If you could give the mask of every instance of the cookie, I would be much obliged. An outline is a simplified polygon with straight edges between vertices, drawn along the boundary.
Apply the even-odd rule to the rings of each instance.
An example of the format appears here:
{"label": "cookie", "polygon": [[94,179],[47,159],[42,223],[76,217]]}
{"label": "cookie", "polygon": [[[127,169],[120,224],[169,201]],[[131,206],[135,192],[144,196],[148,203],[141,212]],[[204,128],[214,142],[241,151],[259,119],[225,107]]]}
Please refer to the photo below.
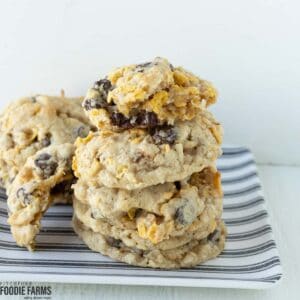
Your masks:
{"label": "cookie", "polygon": [[82,98],[65,98],[63,94],[61,97],[40,96],[23,98],[11,104],[5,109],[0,118],[0,177],[2,182],[2,186],[8,188],[21,168],[25,163],[27,158],[34,154],[39,150],[50,145],[57,145],[67,143],[73,143],[78,136],[83,137],[87,135],[90,129],[90,124],[81,107]]}
{"label": "cookie", "polygon": [[131,190],[159,184],[181,180],[199,171],[208,166],[214,165],[216,160],[221,153],[222,128],[219,124],[208,111],[202,111],[192,121],[181,121],[170,127],[158,127],[151,131],[143,129],[133,129],[120,132],[106,131],[102,130],[95,133],[91,133],[85,138],[80,138],[76,140],[76,153],[73,162],[73,169],[77,177],[91,185],[104,185],[111,188],[119,188]]}
{"label": "cookie", "polygon": [[[135,229],[141,238],[149,239],[154,245],[170,237],[179,236],[190,231],[194,231],[196,227],[205,227],[204,223],[207,224],[213,223],[216,218],[220,218],[222,211],[222,193],[219,173],[210,168],[207,168],[197,174],[193,174],[190,178],[172,183],[167,183],[136,190],[111,189],[106,187],[92,187],[80,180],[73,186],[75,198],[85,204],[86,216],[80,219],[85,223],[88,223],[83,219],[89,219],[89,222],[96,222],[90,219],[105,219],[122,229]],[[199,221],[200,214],[202,216]]]}
{"label": "cookie", "polygon": [[[71,166],[71,160],[74,152],[74,148],[73,144],[68,143],[59,145],[51,145],[37,152],[28,158],[24,166],[23,166],[13,182],[9,187],[8,192],[8,198],[7,202],[9,215],[8,222],[11,226],[11,231],[15,240],[19,246],[27,247],[30,251],[34,249],[34,240],[36,235],[39,231],[40,225],[40,221],[44,213],[57,197],[61,197],[61,193],[68,193],[66,187],[71,185],[73,178]],[[69,193],[71,196],[71,189]]]}
{"label": "cookie", "polygon": [[222,221],[219,226],[214,232],[203,239],[194,239],[183,245],[172,249],[166,250],[154,249],[142,250],[124,245],[122,241],[100,233],[96,233],[87,227],[74,216],[73,219],[73,227],[75,231],[91,250],[95,251],[119,261],[125,262],[129,264],[144,267],[159,268],[168,269],[188,267],[192,267],[215,257],[219,255],[224,248],[225,244],[226,230],[224,223]]}
{"label": "cookie", "polygon": [[186,230],[182,230],[167,232],[162,240],[158,240],[157,236],[162,238],[163,228],[159,228],[159,230],[154,226],[147,231],[143,229],[141,232],[139,227],[135,228],[133,223],[124,222],[121,226],[115,224],[114,220],[103,218],[95,217],[91,208],[74,198],[73,201],[74,214],[83,224],[94,232],[98,232],[102,234],[114,237],[116,239],[122,240],[127,246],[145,250],[154,248],[167,250],[184,244],[195,238],[200,239],[204,238],[214,231],[221,217],[221,211],[219,211],[212,205],[207,205],[199,216],[195,219],[191,225],[186,227]]}
{"label": "cookie", "polygon": [[94,125],[100,129],[107,128],[112,128],[118,130],[133,128],[155,127],[159,125],[173,124],[177,120],[183,121],[187,120],[191,120],[202,110],[216,101],[217,93],[212,84],[205,80],[200,79],[191,73],[179,67],[174,67],[165,59],[157,57],[152,62],[148,62],[143,64],[131,65],[119,68],[110,73],[106,78],[96,81],[93,87],[89,89],[85,98],[83,105],[85,111]]}

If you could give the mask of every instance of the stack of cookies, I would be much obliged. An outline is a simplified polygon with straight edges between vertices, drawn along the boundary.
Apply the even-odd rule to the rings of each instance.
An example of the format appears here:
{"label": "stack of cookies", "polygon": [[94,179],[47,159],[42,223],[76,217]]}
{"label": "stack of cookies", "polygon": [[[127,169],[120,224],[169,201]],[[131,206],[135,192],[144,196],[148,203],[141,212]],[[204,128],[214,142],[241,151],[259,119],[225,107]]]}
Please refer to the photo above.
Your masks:
{"label": "stack of cookies", "polygon": [[222,211],[222,192],[219,173],[216,169],[216,161],[221,153],[222,128],[206,108],[216,101],[216,91],[210,83],[195,76],[182,68],[171,65],[166,59],[156,58],[151,62],[127,66],[115,70],[104,79],[97,81],[87,94],[83,102],[83,107],[91,122],[97,129],[84,138],[78,138],[75,144],[76,148],[73,160],[73,170],[78,180],[74,186],[74,210],[73,223],[75,231],[91,249],[120,261],[139,266],[159,268],[171,268],[190,267],[217,256],[224,248],[226,229],[221,219]]}

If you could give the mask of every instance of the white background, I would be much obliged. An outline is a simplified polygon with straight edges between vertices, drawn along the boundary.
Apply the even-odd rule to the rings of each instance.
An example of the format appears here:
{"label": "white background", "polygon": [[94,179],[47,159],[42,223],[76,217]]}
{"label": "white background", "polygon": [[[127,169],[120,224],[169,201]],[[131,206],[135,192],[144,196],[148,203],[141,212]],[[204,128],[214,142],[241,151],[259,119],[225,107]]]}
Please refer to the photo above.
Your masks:
{"label": "white background", "polygon": [[0,106],[21,96],[37,93],[48,93],[57,94],[63,87],[68,95],[84,95],[91,83],[114,67],[125,64],[145,61],[159,55],[169,58],[174,65],[182,65],[204,78],[212,81],[218,88],[220,95],[219,103],[213,109],[225,128],[225,142],[246,145],[252,148],[260,162],[275,163],[300,164],[300,99],[299,95],[300,81],[300,1],[270,1],[256,0],[240,1],[236,0],[218,1],[159,0],[93,1],[41,1],[37,0],[17,1],[0,0]]}

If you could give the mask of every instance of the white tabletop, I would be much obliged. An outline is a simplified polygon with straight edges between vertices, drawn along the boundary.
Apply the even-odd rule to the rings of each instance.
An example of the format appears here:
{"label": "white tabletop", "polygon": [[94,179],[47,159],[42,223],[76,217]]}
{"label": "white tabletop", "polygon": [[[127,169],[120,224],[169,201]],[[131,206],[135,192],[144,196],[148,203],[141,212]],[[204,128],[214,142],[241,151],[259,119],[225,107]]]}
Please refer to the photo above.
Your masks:
{"label": "white tabletop", "polygon": [[247,290],[196,288],[153,287],[133,286],[93,285],[52,284],[52,299],[72,300],[81,299],[138,299],[142,300],[151,299],[170,299],[174,300],[179,299],[187,299],[191,300],[196,299],[214,300],[223,299],[249,299],[253,300],[260,299],[268,300],[285,299],[287,300],[300,299],[300,288],[299,284],[300,274],[300,258],[299,254],[300,242],[299,234],[300,224],[300,219],[298,215],[299,196],[298,191],[300,175],[300,167],[275,166],[259,165],[259,173],[263,186],[268,209],[270,216],[275,237],[279,250],[282,262],[284,275],[282,281],[274,288],[267,290]]}

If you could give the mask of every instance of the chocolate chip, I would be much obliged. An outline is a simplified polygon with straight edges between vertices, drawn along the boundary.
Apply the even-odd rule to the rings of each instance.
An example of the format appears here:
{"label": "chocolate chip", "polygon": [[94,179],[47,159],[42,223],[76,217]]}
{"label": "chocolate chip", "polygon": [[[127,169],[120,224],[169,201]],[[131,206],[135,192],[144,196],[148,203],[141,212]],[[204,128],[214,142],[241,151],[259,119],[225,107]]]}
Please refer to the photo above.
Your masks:
{"label": "chocolate chip", "polygon": [[106,79],[102,79],[100,80],[95,82],[94,87],[98,92],[98,96],[95,98],[89,98],[84,100],[83,105],[84,109],[88,111],[88,110],[104,108],[107,108],[109,104],[107,102],[107,98],[108,92],[112,89],[112,85],[110,81]]}
{"label": "chocolate chip", "polygon": [[39,175],[44,179],[48,178],[55,173],[56,170],[58,165],[55,161],[51,161],[51,155],[47,153],[42,153],[34,160],[34,164],[37,166],[40,171],[40,173]]}
{"label": "chocolate chip", "polygon": [[121,247],[122,241],[120,239],[116,239],[112,237],[107,236],[106,239],[107,243],[112,247],[119,248]]}
{"label": "chocolate chip", "polygon": [[110,81],[107,79],[103,79],[99,80],[94,83],[94,87],[95,89],[99,89],[105,91],[107,93],[112,89],[112,85]]}
{"label": "chocolate chip", "polygon": [[140,112],[139,113],[136,117],[136,118],[135,122],[136,124],[135,126],[143,128],[150,128],[155,127],[158,125],[159,121],[156,114],[153,112],[151,112],[145,111],[144,110]]}
{"label": "chocolate chip", "polygon": [[77,128],[75,128],[75,136],[78,137],[79,137],[83,138],[87,136],[89,132],[89,128],[86,126],[82,126],[84,125],[80,126]]}
{"label": "chocolate chip", "polygon": [[174,217],[177,222],[178,223],[182,225],[189,224],[191,224],[197,217],[197,213],[192,203],[192,202],[187,199],[184,199],[184,203],[176,209]]}
{"label": "chocolate chip", "polygon": [[37,101],[36,96],[32,96],[34,97],[31,97],[33,103],[36,103]]}
{"label": "chocolate chip", "polygon": [[134,163],[139,163],[144,159],[146,158],[145,154],[143,152],[139,152],[137,153],[136,153],[132,160]]}
{"label": "chocolate chip", "polygon": [[215,243],[219,242],[221,233],[220,234],[220,230],[217,229],[215,230],[207,236],[207,240],[212,242]]}
{"label": "chocolate chip", "polygon": [[134,216],[134,218],[136,218],[140,217],[143,213],[143,209],[139,208],[138,207],[135,211]]}
{"label": "chocolate chip", "polygon": [[108,104],[105,99],[100,98],[96,98],[98,99],[85,99],[83,105],[84,109],[88,111],[94,109],[106,108],[108,105]]}
{"label": "chocolate chip", "polygon": [[21,200],[24,205],[26,206],[30,204],[32,200],[30,196],[31,195],[27,193],[24,187],[22,187],[18,189],[16,193],[17,198]]}
{"label": "chocolate chip", "polygon": [[143,68],[147,67],[151,65],[151,62],[145,62],[147,63],[139,64],[135,67],[139,67]]}
{"label": "chocolate chip", "polygon": [[47,153],[43,153],[39,155],[38,159],[43,160],[49,160],[51,157],[51,155]]}
{"label": "chocolate chip", "polygon": [[44,138],[40,141],[42,147],[46,147],[50,145],[51,143],[51,134],[49,133],[47,133]]}
{"label": "chocolate chip", "polygon": [[155,144],[159,145],[162,144],[170,144],[170,145],[174,144],[174,143],[176,139],[176,133],[173,126],[167,125],[164,125],[156,127],[154,129],[150,131],[150,133]]}
{"label": "chocolate chip", "polygon": [[127,129],[132,128],[132,125],[130,123],[130,119],[125,117],[122,113],[114,112],[113,112],[110,117],[112,125],[117,126],[123,129]]}
{"label": "chocolate chip", "polygon": [[175,181],[174,183],[177,190],[180,190],[181,188],[181,183],[179,181]]}
{"label": "chocolate chip", "polygon": [[13,183],[14,179],[15,181],[16,175],[16,174],[11,178],[8,180],[10,181],[8,182]]}
{"label": "chocolate chip", "polygon": [[139,72],[144,72],[144,69],[152,64],[150,63],[152,62],[147,62],[145,63],[136,65],[136,71]]}
{"label": "chocolate chip", "polygon": [[177,209],[175,213],[175,219],[178,223],[183,225],[188,223],[185,217],[184,206],[182,206],[178,208]]}
{"label": "chocolate chip", "polygon": [[174,66],[171,64],[169,64],[171,71],[174,71]]}
{"label": "chocolate chip", "polygon": [[143,110],[138,113],[138,114],[134,115],[129,118],[125,117],[122,113],[114,112],[110,115],[112,125],[117,126],[123,129],[138,128],[152,128],[157,126],[159,122],[159,121],[156,114],[154,113]]}

